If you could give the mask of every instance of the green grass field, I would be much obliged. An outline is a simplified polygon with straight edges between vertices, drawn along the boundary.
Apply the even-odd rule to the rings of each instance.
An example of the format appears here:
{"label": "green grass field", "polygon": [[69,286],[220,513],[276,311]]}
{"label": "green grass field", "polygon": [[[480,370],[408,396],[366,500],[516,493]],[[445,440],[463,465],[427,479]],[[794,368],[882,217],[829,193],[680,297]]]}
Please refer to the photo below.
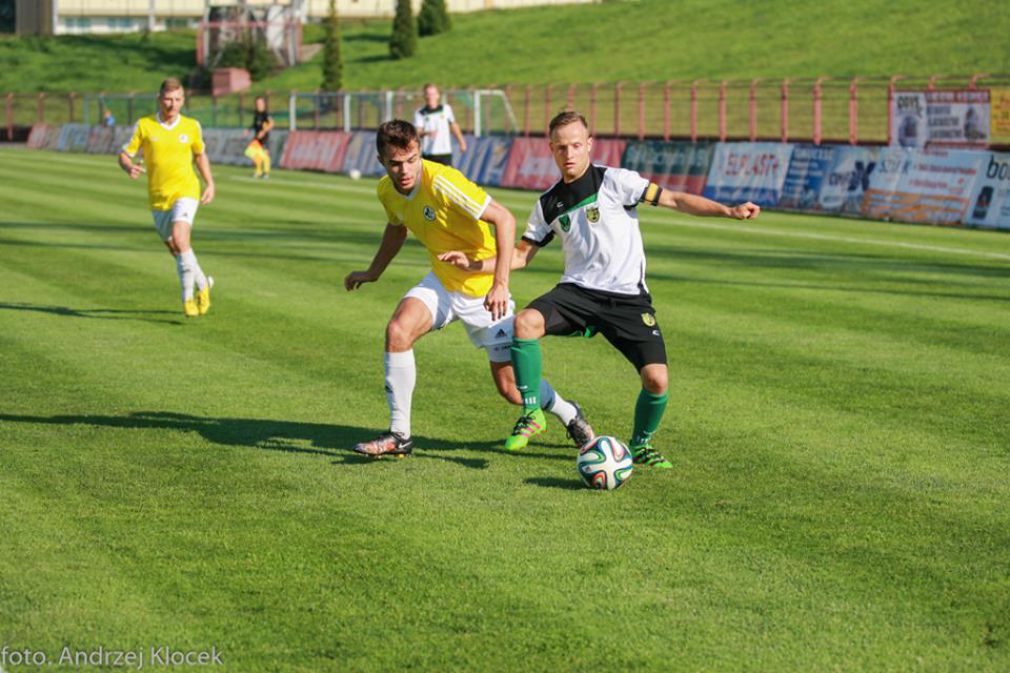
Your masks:
{"label": "green grass field", "polygon": [[[564,432],[559,426],[516,456],[497,449],[517,414],[494,393],[485,362],[457,324],[418,343],[414,426],[419,448],[410,460],[372,462],[348,450],[387,424],[381,361],[383,327],[396,302],[427,270],[422,248],[410,242],[379,283],[349,294],[340,286],[344,274],[369,263],[383,226],[372,182],[280,171],[270,183],[253,182],[246,170],[217,167],[219,199],[200,212],[194,238],[201,263],[219,282],[210,316],[182,320],[173,263],[152,232],[143,185],[126,180],[111,158],[4,150],[0,150],[0,510],[4,524],[0,587],[0,644],[59,656],[61,649],[218,649],[229,672],[398,671],[953,671],[1001,673],[1010,669],[1010,431],[1010,237],[1001,234],[768,213],[754,223],[694,219],[671,212],[642,211],[651,283],[671,362],[671,404],[657,443],[677,464],[673,471],[637,471],[624,489],[603,495],[580,487]],[[581,402],[598,431],[627,437],[637,385],[635,372],[604,341],[546,340],[545,372],[562,393]],[[513,280],[520,306],[552,286],[561,271],[560,251],[553,246]],[[534,201],[531,193],[494,191],[522,220]],[[45,671],[96,670],[53,665]]]}
{"label": "green grass field", "polygon": [[[957,3],[946,0],[896,0],[887,4],[869,0],[828,3],[804,0],[787,4],[726,0],[640,0],[579,6],[544,7],[454,15],[452,32],[419,41],[418,53],[408,61],[392,61],[387,53],[391,21],[345,22],[341,31],[346,89],[414,88],[429,80],[460,87],[534,83],[602,82],[708,78],[832,77],[991,73],[1010,73],[1010,57],[1005,37],[1010,31],[1010,14],[998,0]],[[153,91],[166,75],[184,76],[195,64],[193,32],[108,37],[65,36],[54,40],[0,38],[0,92],[69,91]],[[256,89],[313,91],[321,85],[320,55],[315,60],[257,84]],[[315,25],[306,30],[306,42],[322,42],[322,31]]]}

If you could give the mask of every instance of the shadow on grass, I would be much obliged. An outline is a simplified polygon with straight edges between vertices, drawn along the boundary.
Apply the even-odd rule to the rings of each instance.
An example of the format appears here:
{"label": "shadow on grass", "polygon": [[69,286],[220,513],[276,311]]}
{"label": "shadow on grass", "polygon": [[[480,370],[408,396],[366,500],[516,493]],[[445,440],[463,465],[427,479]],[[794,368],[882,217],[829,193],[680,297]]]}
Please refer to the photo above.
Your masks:
{"label": "shadow on grass", "polygon": [[23,303],[0,302],[0,310],[36,312],[68,317],[108,320],[133,320],[156,323],[178,325],[184,324],[181,319],[174,319],[143,317],[149,315],[174,315],[178,312],[165,310],[136,310],[114,309],[76,309],[64,306],[42,305]]}
{"label": "shadow on grass", "polygon": [[525,479],[525,483],[545,488],[551,488],[565,490],[583,490],[586,488],[579,479],[566,479],[558,477],[537,477]]}
{"label": "shadow on grass", "polygon": [[[248,418],[218,418],[159,411],[140,411],[121,416],[83,415],[34,416],[28,415],[0,414],[0,423],[27,423],[53,425],[86,425],[96,427],[139,429],[160,429],[197,432],[206,440],[218,445],[243,447],[297,454],[317,455],[338,458],[331,463],[353,465],[379,462],[374,459],[354,453],[351,448],[355,443],[374,438],[374,429],[338,425]],[[494,451],[498,445],[486,442],[458,442],[414,435],[416,450],[411,458],[438,459],[472,469],[487,469],[488,459],[441,455],[442,451]]]}

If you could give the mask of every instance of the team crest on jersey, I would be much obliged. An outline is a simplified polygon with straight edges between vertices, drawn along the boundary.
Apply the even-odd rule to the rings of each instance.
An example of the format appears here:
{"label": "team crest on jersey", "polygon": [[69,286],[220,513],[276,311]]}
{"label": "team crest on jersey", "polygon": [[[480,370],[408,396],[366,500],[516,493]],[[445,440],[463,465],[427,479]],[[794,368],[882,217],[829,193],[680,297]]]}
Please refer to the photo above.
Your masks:
{"label": "team crest on jersey", "polygon": [[190,140],[187,134],[181,134],[179,137],[179,141],[182,143],[186,143]]}
{"label": "team crest on jersey", "polygon": [[652,327],[656,325],[656,319],[652,314],[648,313],[642,313],[641,316],[644,324],[649,327]]}
{"label": "team crest on jersey", "polygon": [[571,221],[569,216],[566,213],[559,218],[560,225],[563,232],[569,232],[571,225]]}
{"label": "team crest on jersey", "polygon": [[436,216],[435,215],[435,211],[429,206],[425,206],[423,210],[423,215],[426,220],[430,221],[434,221]]}
{"label": "team crest on jersey", "polygon": [[599,221],[600,217],[600,212],[598,206],[591,206],[586,208],[586,217],[590,223],[595,223]]}

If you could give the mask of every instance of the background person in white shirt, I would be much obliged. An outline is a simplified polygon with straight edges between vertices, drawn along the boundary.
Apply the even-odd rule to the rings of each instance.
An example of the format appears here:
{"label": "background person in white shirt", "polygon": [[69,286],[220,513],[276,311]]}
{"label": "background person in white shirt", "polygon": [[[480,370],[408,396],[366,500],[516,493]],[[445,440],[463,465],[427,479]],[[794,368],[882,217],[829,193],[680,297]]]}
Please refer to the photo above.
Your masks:
{"label": "background person in white shirt", "polygon": [[436,85],[429,83],[424,86],[425,106],[417,110],[414,121],[421,143],[421,153],[423,159],[447,165],[452,164],[452,150],[450,133],[455,136],[460,148],[460,152],[466,152],[467,145],[450,105],[440,103],[441,93]]}

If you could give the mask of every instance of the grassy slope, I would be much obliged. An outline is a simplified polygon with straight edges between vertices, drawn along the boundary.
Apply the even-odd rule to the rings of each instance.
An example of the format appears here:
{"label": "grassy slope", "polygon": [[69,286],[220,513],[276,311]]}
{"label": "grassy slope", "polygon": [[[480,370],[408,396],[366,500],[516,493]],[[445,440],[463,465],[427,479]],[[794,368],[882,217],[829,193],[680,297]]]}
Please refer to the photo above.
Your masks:
{"label": "grassy slope", "polygon": [[[677,461],[672,473],[636,473],[625,490],[604,496],[577,487],[572,452],[556,425],[534,448],[513,457],[493,450],[515,413],[495,398],[485,367],[458,325],[419,342],[415,424],[421,449],[410,461],[370,463],[357,459],[346,447],[386,423],[380,360],[382,327],[397,298],[426,271],[422,251],[411,243],[379,283],[352,295],[338,288],[344,273],[367,263],[377,243],[381,214],[370,185],[335,177],[279,173],[270,184],[253,183],[238,169],[218,168],[219,200],[201,211],[195,239],[202,262],[220,280],[214,311],[205,320],[184,322],[178,317],[173,267],[149,227],[143,188],[118,174],[110,158],[0,151],[0,370],[0,515],[5,522],[5,563],[0,564],[0,635],[13,647],[219,647],[230,671],[548,670],[1005,671],[1010,665],[1007,445],[1010,238],[997,234],[773,214],[747,226],[648,211],[643,215],[651,284],[668,340],[674,381],[662,445]],[[626,363],[602,341],[548,340],[544,367],[559,389],[582,401],[599,431],[627,435],[636,383]],[[513,282],[519,304],[551,286],[561,265],[558,250],[549,248]],[[530,208],[531,194],[495,193],[518,213]]]}
{"label": "grassy slope", "polygon": [[[636,2],[609,2],[593,6],[540,8],[456,16],[452,33],[420,41],[419,55],[404,64],[387,59],[388,22],[347,24],[342,31],[347,88],[413,87],[427,79],[462,86],[502,83],[578,82],[709,77],[738,78],[830,75],[834,76],[990,72],[1010,72],[1010,56],[1004,36],[1010,33],[1010,15],[994,0],[972,3],[902,0],[885,4],[868,0],[832,4],[807,0],[786,4],[720,0],[643,0]],[[184,74],[193,63],[191,34],[155,35],[145,43],[138,35],[112,39],[69,37],[43,43],[33,40],[0,39],[0,90],[151,90],[165,74]],[[313,61],[261,84],[264,88],[313,90],[319,85],[319,56]],[[311,30],[308,39],[319,40],[319,30]]]}

